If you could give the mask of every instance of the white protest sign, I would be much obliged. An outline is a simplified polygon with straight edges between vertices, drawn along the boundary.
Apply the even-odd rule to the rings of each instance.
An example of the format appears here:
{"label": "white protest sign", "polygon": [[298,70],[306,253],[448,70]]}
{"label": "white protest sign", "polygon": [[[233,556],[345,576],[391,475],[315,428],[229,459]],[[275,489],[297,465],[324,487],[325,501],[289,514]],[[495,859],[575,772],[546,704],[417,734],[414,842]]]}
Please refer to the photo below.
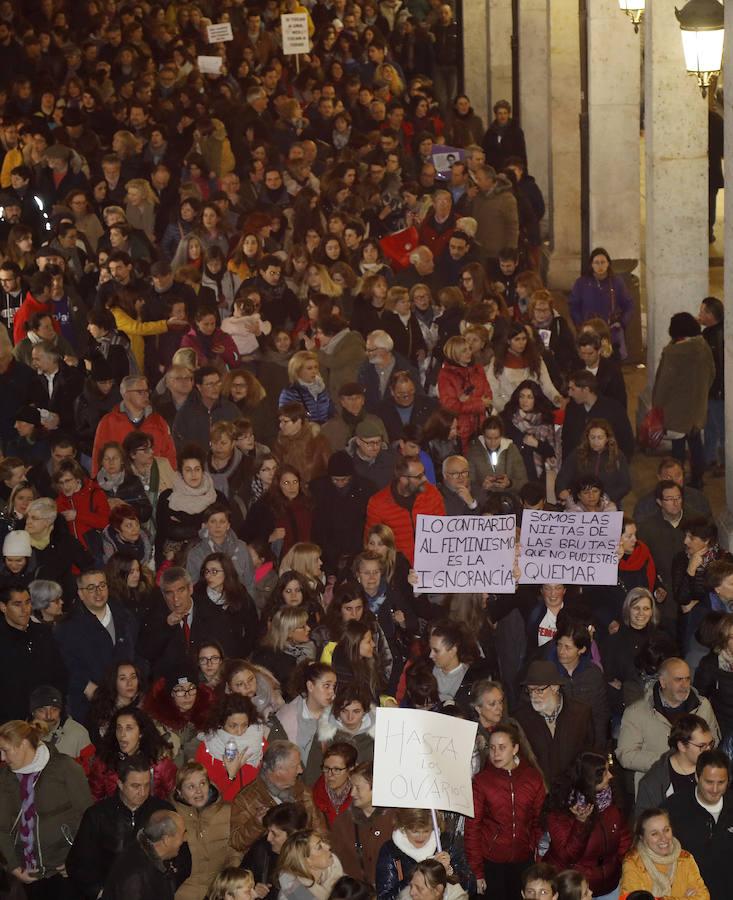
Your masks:
{"label": "white protest sign", "polygon": [[287,55],[296,54],[308,53],[310,49],[310,45],[308,33],[308,17],[306,13],[281,14],[282,35],[283,53]]}
{"label": "white protest sign", "polygon": [[581,512],[557,512],[538,510],[524,510],[520,541],[521,550],[518,563],[521,572],[520,583],[548,583],[613,585],[617,583],[618,571],[618,546],[622,529],[622,511],[601,513]]}
{"label": "white protest sign", "polygon": [[476,592],[515,593],[513,573],[516,538],[516,520],[514,515],[494,516],[436,516],[418,515],[416,528],[414,566],[419,582],[413,587],[416,593],[429,592],[472,593]]}
{"label": "white protest sign", "polygon": [[230,22],[226,22],[222,23],[212,24],[207,26],[207,37],[209,43],[214,43],[232,41],[233,37],[232,27]]}
{"label": "white protest sign", "polygon": [[221,57],[217,56],[197,56],[197,63],[199,70],[202,74],[220,74],[222,70],[222,65],[223,61]]}
{"label": "white protest sign", "polygon": [[457,812],[472,817],[474,813],[471,774],[471,762],[477,728],[477,723],[438,713],[410,709],[378,708],[376,712],[374,755],[373,803],[377,806],[442,809]]}
{"label": "white protest sign", "polygon": [[443,145],[433,145],[431,153],[432,160],[438,175],[445,176],[449,175],[453,164],[463,160],[464,152],[462,149]]}

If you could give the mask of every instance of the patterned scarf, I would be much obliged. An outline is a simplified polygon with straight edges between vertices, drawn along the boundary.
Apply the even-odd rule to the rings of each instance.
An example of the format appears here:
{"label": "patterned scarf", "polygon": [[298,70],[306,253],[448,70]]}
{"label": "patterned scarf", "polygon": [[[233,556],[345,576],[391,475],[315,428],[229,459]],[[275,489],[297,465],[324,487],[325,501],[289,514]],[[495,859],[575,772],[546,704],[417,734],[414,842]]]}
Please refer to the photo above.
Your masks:
{"label": "patterned scarf", "polygon": [[35,806],[35,787],[41,772],[50,759],[50,752],[45,743],[41,743],[37,749],[33,761],[29,764],[13,772],[19,782],[21,797],[21,807],[18,818],[18,826],[23,852],[25,871],[34,871],[37,867],[35,852],[34,832],[36,824],[37,814]]}
{"label": "patterned scarf", "polygon": [[[540,442],[545,442],[555,449],[555,457],[558,461],[552,470],[556,472],[559,468],[559,461],[560,455],[553,423],[546,423],[542,421],[542,414],[538,412],[524,411],[518,408],[512,416],[512,423],[523,435],[528,434],[534,437]],[[535,450],[533,450],[533,462],[538,476],[543,475],[545,468],[544,458]]]}

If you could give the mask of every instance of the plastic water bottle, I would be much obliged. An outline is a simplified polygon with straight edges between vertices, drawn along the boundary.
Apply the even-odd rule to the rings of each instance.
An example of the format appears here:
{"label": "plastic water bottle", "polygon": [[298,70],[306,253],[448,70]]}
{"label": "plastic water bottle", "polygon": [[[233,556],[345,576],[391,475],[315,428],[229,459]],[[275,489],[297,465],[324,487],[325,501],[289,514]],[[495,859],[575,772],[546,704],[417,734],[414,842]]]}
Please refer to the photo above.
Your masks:
{"label": "plastic water bottle", "polygon": [[234,740],[230,740],[226,742],[224,750],[224,758],[227,760],[233,760],[236,758],[238,751],[236,742]]}

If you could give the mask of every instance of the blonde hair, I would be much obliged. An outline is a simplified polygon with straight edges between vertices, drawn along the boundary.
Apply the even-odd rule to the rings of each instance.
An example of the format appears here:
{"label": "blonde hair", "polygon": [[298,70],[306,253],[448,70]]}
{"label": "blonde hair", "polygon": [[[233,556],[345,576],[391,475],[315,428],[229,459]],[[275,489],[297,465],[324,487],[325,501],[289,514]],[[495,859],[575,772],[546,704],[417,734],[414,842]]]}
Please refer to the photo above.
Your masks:
{"label": "blonde hair", "polygon": [[182,765],[178,770],[176,776],[176,791],[180,791],[184,781],[190,776],[195,774],[204,775],[210,780],[208,772],[203,764],[194,760],[190,760]]}
{"label": "blonde hair", "polygon": [[316,567],[322,551],[318,545],[308,542],[298,542],[291,547],[282,559],[279,569],[280,576],[289,571],[296,571],[311,581],[315,580]]}
{"label": "blonde hair", "polygon": [[296,352],[289,361],[288,366],[288,377],[291,382],[296,382],[305,363],[312,360],[318,364],[318,358],[315,352],[305,350]]}
{"label": "blonde hair", "polygon": [[222,436],[225,436],[235,442],[238,436],[238,430],[232,421],[221,420],[212,424],[210,431],[210,441],[214,441]]}
{"label": "blonde hair", "polygon": [[[308,269],[315,268],[318,272],[320,279],[320,288],[319,293],[327,297],[332,298],[341,297],[343,290],[341,286],[334,282],[326,266],[312,261],[308,266]],[[328,236],[324,241],[328,240]]]}
{"label": "blonde hair", "polygon": [[308,861],[310,854],[310,841],[313,835],[328,843],[328,838],[314,830],[300,830],[292,833],[285,841],[280,852],[277,868],[278,875],[286,872],[307,879],[314,884],[314,879]]}
{"label": "blonde hair", "polygon": [[226,867],[219,872],[212,881],[210,885],[206,897],[210,900],[226,900],[227,893],[233,894],[233,892],[240,888],[246,888],[254,886],[254,878],[253,874],[250,870],[236,867]]}
{"label": "blonde hair", "polygon": [[47,728],[44,723],[38,722],[32,724],[22,720],[11,720],[0,726],[0,742],[5,742],[13,747],[17,747],[26,739],[34,750],[38,748],[44,736],[47,732]]}
{"label": "blonde hair", "polygon": [[378,523],[369,528],[364,544],[365,548],[368,544],[369,538],[373,535],[377,535],[386,549],[386,553],[383,559],[385,570],[386,581],[390,582],[394,574],[396,562],[396,544],[393,530],[385,524]]}
{"label": "blonde hair", "polygon": [[193,372],[197,367],[197,355],[195,350],[191,348],[180,348],[174,353],[171,366],[179,366]]}
{"label": "blonde hair", "polygon": [[132,189],[136,189],[140,191],[145,202],[151,205],[156,205],[159,203],[159,199],[153,190],[151,185],[147,180],[140,178],[135,178],[125,183],[125,190],[129,192]]}
{"label": "blonde hair", "polygon": [[406,287],[398,286],[393,286],[388,291],[385,303],[385,308],[390,311],[393,311],[398,302],[406,297],[410,300],[410,292]]}
{"label": "blonde hair", "polygon": [[446,342],[443,349],[443,353],[445,358],[454,364],[458,364],[457,355],[459,351],[467,346],[465,337],[461,336],[451,336]]}
{"label": "blonde hair", "polygon": [[281,651],[287,646],[290,634],[299,627],[307,623],[309,613],[302,607],[285,607],[277,611],[272,619],[270,629],[267,635],[263,638],[262,643],[274,650]]}

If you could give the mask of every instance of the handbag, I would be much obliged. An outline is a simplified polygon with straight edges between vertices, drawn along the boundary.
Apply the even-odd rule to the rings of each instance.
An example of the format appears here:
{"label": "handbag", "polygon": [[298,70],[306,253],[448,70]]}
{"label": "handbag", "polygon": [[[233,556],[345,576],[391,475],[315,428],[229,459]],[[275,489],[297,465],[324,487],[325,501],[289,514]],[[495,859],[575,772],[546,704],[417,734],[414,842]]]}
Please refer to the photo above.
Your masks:
{"label": "handbag", "polygon": [[663,409],[657,407],[652,407],[645,416],[638,431],[637,439],[640,446],[649,449],[656,449],[660,444],[665,433]]}

